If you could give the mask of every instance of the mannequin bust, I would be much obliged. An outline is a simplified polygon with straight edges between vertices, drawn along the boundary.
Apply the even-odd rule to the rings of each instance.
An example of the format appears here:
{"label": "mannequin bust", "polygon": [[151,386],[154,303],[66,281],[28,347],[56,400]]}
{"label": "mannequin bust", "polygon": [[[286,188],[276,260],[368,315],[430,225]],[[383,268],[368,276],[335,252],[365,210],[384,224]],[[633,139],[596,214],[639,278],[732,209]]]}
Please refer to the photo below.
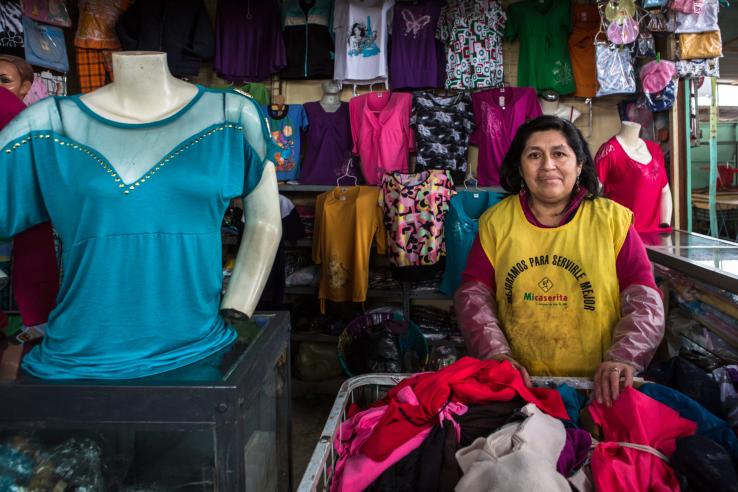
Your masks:
{"label": "mannequin bust", "polygon": [[561,104],[560,102],[558,93],[552,90],[544,90],[539,100],[543,114],[556,116],[573,122],[581,116],[581,112],[576,109],[572,106]]}
{"label": "mannequin bust", "polygon": [[327,81],[322,84],[323,91],[323,95],[320,101],[322,108],[327,112],[336,112],[339,108],[341,104],[340,95],[341,88],[338,82],[331,80],[332,81]]}
{"label": "mannequin bust", "polygon": [[0,87],[4,87],[21,100],[27,95],[32,86],[34,78],[33,68],[24,59],[11,55],[4,55],[0,54]]}
{"label": "mannequin bust", "polygon": [[[199,91],[195,85],[176,79],[169,71],[165,53],[153,52],[119,52],[112,55],[115,82],[80,97],[90,109],[101,116],[120,123],[147,123],[154,122],[175,114],[192,100]],[[268,162],[257,186],[243,201],[245,214],[248,218],[231,278],[221,304],[221,314],[228,320],[237,320],[249,317],[253,314],[269,275],[281,235],[281,219],[275,169],[273,163]],[[260,156],[265,156],[267,145],[261,135],[261,116],[253,105],[245,105],[242,113],[243,130],[247,140]],[[114,169],[125,183],[134,182],[146,173],[147,162],[128,164],[124,169],[113,164]]]}
{"label": "mannequin bust", "polygon": [[[621,121],[621,127],[616,138],[627,155],[634,161],[640,164],[646,165],[650,164],[653,158],[649,151],[645,141],[639,137],[641,125],[637,123],[628,121]],[[660,215],[662,227],[667,228],[670,226],[673,210],[673,203],[669,185],[668,184],[662,189],[661,198]]]}

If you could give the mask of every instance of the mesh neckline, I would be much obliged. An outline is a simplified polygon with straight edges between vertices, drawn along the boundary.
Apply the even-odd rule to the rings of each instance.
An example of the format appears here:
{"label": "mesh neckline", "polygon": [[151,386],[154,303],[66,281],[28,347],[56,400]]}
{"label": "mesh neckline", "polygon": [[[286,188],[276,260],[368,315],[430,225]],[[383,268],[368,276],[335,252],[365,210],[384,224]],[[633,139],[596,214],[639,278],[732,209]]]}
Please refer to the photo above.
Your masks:
{"label": "mesh neckline", "polygon": [[206,90],[201,84],[195,84],[197,92],[187,104],[173,114],[163,119],[145,123],[126,123],[113,120],[102,116],[94,111],[81,100],[81,93],[70,97],[82,111],[89,116],[108,125],[123,128],[144,128],[164,125],[177,119],[189,111],[199,100]]}

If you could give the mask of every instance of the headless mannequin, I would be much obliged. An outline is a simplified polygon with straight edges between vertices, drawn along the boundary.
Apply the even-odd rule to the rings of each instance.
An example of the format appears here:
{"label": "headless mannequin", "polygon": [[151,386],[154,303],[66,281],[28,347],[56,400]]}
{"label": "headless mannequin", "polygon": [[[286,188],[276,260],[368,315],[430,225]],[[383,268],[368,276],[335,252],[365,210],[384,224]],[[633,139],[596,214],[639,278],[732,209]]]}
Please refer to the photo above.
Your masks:
{"label": "headless mannequin", "polygon": [[[622,121],[620,130],[616,136],[616,138],[627,155],[634,161],[640,164],[647,165],[652,161],[652,157],[644,140],[639,137],[641,125],[634,122]],[[668,227],[671,222],[673,207],[672,199],[669,185],[667,183],[662,190],[661,196],[660,215],[660,222]]]}
{"label": "headless mannequin", "polygon": [[341,104],[339,95],[341,90],[341,88],[337,81],[327,81],[322,84],[323,91],[323,95],[319,103],[326,112],[336,112],[339,108]]}
{"label": "headless mannequin", "polygon": [[581,112],[576,109],[572,106],[561,104],[559,100],[559,96],[555,91],[549,90],[545,90],[539,100],[543,114],[557,116],[563,119],[573,122],[581,116]]}
{"label": "headless mannequin", "polygon": [[[190,102],[197,92],[197,87],[173,77],[169,71],[165,53],[153,52],[121,52],[113,54],[114,82],[81,97],[83,103],[100,116],[122,123],[148,123],[163,119],[176,113]],[[244,229],[242,240],[228,288],[221,304],[221,314],[229,321],[243,319],[252,316],[270,272],[281,235],[281,218],[275,169],[273,163],[268,162],[257,186],[243,201],[245,216],[249,218]],[[246,139],[262,158],[266,152],[266,143],[262,137],[261,116],[254,106],[247,104],[243,110],[242,118]],[[135,181],[145,174],[148,163],[130,163],[123,169],[114,168],[123,181],[130,182]]]}

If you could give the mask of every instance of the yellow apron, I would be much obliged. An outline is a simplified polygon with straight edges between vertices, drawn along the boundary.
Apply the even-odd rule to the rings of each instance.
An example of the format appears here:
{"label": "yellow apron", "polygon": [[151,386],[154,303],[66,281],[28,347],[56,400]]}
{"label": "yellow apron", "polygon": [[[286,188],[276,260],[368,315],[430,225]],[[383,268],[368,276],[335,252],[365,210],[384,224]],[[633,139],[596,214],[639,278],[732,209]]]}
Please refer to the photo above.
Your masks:
{"label": "yellow apron", "polygon": [[592,376],[612,342],[612,331],[620,316],[619,285],[616,270],[616,260],[632,221],[632,211],[606,199],[584,200],[570,223],[554,228],[541,228],[533,225],[526,219],[518,195],[513,195],[489,210],[480,218],[479,235],[482,246],[495,270],[499,320],[513,352],[513,357],[526,367],[532,375],[557,376]]}

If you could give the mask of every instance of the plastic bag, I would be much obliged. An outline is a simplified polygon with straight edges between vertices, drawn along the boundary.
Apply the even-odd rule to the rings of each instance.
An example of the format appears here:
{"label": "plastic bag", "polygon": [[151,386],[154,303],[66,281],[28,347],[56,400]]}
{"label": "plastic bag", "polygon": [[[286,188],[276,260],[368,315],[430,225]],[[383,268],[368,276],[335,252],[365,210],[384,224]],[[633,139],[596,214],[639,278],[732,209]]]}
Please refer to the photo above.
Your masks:
{"label": "plastic bag", "polygon": [[645,9],[660,9],[664,8],[667,4],[669,0],[642,0],[642,7]]}
{"label": "plastic bag", "polygon": [[670,109],[673,105],[676,99],[677,81],[672,79],[662,91],[655,93],[644,93],[644,96],[650,109],[655,112],[664,111]]}
{"label": "plastic bag", "polygon": [[596,51],[596,68],[599,87],[596,95],[599,97],[612,94],[631,93],[636,93],[636,87],[635,76],[630,54],[628,50],[623,50],[608,46],[604,43],[598,43],[595,45]]}
{"label": "plastic bag", "polygon": [[622,45],[629,44],[635,41],[638,36],[639,31],[638,24],[632,17],[626,17],[625,18],[611,22],[607,30],[607,37],[610,42],[617,45]]}
{"label": "plastic bag", "polygon": [[639,34],[638,38],[636,42],[636,56],[641,57],[645,57],[650,58],[656,56],[655,41],[652,34],[648,30],[644,29]]}

